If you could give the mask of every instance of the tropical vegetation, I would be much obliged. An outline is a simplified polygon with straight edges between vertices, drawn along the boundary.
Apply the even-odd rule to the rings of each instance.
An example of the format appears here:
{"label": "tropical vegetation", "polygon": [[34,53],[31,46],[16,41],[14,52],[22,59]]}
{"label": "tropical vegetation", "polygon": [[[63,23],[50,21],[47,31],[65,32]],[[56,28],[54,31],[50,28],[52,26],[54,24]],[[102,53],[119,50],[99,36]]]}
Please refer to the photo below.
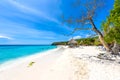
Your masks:
{"label": "tropical vegetation", "polygon": [[102,29],[104,33],[104,38],[107,43],[113,44],[113,46],[112,50],[114,53],[118,53],[120,49],[120,45],[119,47],[120,43],[120,0],[115,0],[113,9],[111,10],[110,15],[107,17],[106,22],[105,20],[102,24]]}
{"label": "tropical vegetation", "polygon": [[[86,38],[76,39],[76,40],[78,43],[78,45],[85,46],[96,45],[94,46],[102,45],[99,40],[98,37],[89,37],[91,38]],[[55,42],[51,44],[53,45],[68,45],[68,42],[70,41],[64,41],[62,42]]]}

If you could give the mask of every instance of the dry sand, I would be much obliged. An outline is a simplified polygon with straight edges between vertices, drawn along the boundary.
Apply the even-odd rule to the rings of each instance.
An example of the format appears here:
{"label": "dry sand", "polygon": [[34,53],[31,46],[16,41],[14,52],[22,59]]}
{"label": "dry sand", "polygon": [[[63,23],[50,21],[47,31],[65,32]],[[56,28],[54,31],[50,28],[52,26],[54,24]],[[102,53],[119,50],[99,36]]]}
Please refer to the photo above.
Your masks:
{"label": "dry sand", "polygon": [[[118,64],[113,63],[108,61],[102,61],[94,57],[90,58],[90,56],[95,56],[100,53],[104,53],[104,52],[99,50],[92,46],[88,46],[90,47],[76,48],[73,49],[65,47],[60,47],[56,49],[46,52],[42,54],[37,55],[37,57],[33,56],[35,57],[30,58],[30,59],[9,68],[8,69],[0,70],[0,80],[120,80],[120,65]],[[36,62],[31,66],[29,66],[30,62]]]}

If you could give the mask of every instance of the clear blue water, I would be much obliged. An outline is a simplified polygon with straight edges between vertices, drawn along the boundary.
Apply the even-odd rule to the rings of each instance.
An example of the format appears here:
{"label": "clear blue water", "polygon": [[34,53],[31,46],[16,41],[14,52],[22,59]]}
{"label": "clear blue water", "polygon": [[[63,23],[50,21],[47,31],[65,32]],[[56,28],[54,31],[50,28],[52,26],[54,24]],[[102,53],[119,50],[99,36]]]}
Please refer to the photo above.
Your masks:
{"label": "clear blue water", "polygon": [[17,59],[18,58],[27,56],[35,54],[39,52],[41,52],[56,48],[56,46],[46,45],[1,45],[0,48],[0,64],[8,61],[13,59]]}

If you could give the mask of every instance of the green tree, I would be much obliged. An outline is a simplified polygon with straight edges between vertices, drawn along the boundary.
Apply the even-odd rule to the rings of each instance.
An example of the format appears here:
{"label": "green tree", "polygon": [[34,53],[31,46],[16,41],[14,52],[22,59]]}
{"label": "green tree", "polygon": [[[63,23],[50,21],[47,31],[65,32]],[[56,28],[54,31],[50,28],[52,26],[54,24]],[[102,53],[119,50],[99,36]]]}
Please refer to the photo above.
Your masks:
{"label": "green tree", "polygon": [[111,11],[110,15],[110,19],[114,26],[120,26],[120,0],[115,0],[114,7]]}
{"label": "green tree", "polygon": [[114,4],[114,8],[111,10],[110,14],[107,18],[105,22],[103,22],[102,27],[103,25],[103,30],[105,38],[105,40],[109,43],[114,43],[114,45],[112,49],[113,53],[118,54],[119,50],[120,50],[119,46],[120,42],[120,0],[115,0]]}

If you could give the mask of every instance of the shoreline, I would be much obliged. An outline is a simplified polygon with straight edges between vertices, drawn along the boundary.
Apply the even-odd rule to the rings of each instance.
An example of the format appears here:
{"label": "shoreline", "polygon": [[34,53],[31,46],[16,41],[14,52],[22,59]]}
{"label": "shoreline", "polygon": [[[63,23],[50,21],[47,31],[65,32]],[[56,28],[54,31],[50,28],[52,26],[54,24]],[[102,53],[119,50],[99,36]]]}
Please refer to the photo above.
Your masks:
{"label": "shoreline", "polygon": [[[120,64],[117,64],[111,63],[108,61],[98,62],[101,61],[101,60],[96,57],[93,56],[97,56],[96,55],[103,52],[104,54],[104,51],[102,51],[96,48],[96,46],[87,46],[76,48],[68,48],[63,46],[61,47],[56,47],[58,48],[51,50],[53,51],[48,51],[47,53],[42,56],[40,56],[34,57],[34,58],[27,61],[23,62],[18,65],[15,66],[8,69],[6,69],[2,71],[0,71],[0,79],[3,80],[102,80],[119,80],[120,78]],[[35,63],[31,66],[28,66],[30,62],[34,62]],[[94,57],[91,57],[92,56]]]}
{"label": "shoreline", "polygon": [[51,54],[51,52],[52,52],[60,48],[61,47],[56,47],[58,48],[51,49],[46,51],[34,53],[33,55],[30,55],[18,58],[14,59],[4,62],[1,64],[0,65],[0,71],[2,71],[16,66],[20,64],[34,59],[47,55]]}

